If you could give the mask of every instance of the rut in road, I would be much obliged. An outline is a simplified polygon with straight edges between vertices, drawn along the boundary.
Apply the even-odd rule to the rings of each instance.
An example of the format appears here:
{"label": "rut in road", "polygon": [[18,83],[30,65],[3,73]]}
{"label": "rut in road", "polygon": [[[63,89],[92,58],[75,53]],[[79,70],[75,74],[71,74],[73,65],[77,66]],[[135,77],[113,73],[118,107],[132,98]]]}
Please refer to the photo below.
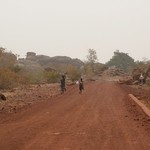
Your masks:
{"label": "rut in road", "polygon": [[56,97],[35,105],[23,111],[16,114],[10,115],[6,115],[0,122],[0,149],[5,150],[150,150],[150,137],[148,133],[144,130],[144,127],[137,128],[136,122],[130,116],[130,112],[127,111],[127,106],[124,101],[125,96],[126,97],[127,93],[116,84],[112,82],[92,82],[85,85],[85,89],[82,94],[78,94],[78,87],[69,87],[66,93]]}

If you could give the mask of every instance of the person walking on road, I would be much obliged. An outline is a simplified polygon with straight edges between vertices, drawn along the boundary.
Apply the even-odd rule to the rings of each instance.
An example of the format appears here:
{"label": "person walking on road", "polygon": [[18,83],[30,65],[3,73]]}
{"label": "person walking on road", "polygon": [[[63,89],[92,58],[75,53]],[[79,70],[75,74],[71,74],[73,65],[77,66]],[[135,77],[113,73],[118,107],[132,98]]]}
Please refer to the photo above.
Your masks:
{"label": "person walking on road", "polygon": [[84,89],[83,79],[81,78],[80,77],[79,84],[79,93],[81,94]]}
{"label": "person walking on road", "polygon": [[65,81],[66,77],[63,73],[61,80],[60,81],[61,93],[61,94],[65,93],[63,92],[66,91]]}
{"label": "person walking on road", "polygon": [[142,73],[139,78],[141,85],[145,84],[144,83],[144,77]]}

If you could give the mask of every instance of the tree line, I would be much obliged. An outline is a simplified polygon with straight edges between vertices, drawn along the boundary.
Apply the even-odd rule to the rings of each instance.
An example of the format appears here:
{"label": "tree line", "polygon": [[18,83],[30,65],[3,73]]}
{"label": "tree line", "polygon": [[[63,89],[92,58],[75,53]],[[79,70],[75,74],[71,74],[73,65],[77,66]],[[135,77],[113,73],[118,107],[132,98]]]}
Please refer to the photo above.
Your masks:
{"label": "tree line", "polygon": [[145,62],[138,62],[140,61],[135,62],[133,58],[129,56],[129,54],[121,52],[118,50],[114,51],[114,54],[110,60],[106,63],[105,64],[99,63],[96,50],[92,49],[88,49],[86,59],[83,64],[83,66],[77,67],[71,64],[69,64],[65,66],[62,65],[58,66],[59,70],[44,70],[36,71],[31,69],[31,72],[27,70],[21,66],[16,65],[18,60],[17,59],[17,55],[13,54],[11,51],[7,52],[5,48],[1,47],[0,48],[0,89],[4,89],[11,88],[15,87],[19,85],[43,83],[52,83],[59,82],[60,80],[60,74],[63,72],[67,73],[69,80],[73,82],[77,80],[82,76],[86,76],[86,78],[92,78],[92,77],[100,74],[105,70],[111,67],[115,67],[125,72],[128,72],[135,68],[139,65],[147,63],[149,63],[149,61]]}

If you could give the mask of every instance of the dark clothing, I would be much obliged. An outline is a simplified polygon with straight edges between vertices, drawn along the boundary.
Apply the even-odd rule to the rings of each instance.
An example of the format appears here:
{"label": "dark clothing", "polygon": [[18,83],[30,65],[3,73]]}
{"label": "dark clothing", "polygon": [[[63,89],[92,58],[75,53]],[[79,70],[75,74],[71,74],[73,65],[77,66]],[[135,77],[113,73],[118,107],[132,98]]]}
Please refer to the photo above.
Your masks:
{"label": "dark clothing", "polygon": [[79,82],[79,91],[81,94],[83,89],[84,91],[84,87],[83,82],[81,79]]}
{"label": "dark clothing", "polygon": [[63,93],[65,89],[65,80],[63,79],[62,78],[60,82],[61,82],[60,88],[61,86],[61,92]]}
{"label": "dark clothing", "polygon": [[65,90],[66,92],[65,81],[65,76],[62,76],[62,78],[60,82],[61,82],[60,88],[61,86],[61,91],[63,94]]}
{"label": "dark clothing", "polygon": [[141,84],[144,84],[144,78],[143,74],[141,74],[139,80]]}

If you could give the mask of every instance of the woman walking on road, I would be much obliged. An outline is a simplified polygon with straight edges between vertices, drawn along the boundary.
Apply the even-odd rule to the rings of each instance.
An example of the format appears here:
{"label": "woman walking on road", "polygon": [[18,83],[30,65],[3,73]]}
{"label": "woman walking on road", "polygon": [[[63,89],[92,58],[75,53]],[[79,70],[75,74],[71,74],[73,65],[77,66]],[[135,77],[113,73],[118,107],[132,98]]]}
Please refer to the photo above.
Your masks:
{"label": "woman walking on road", "polygon": [[66,77],[65,75],[62,75],[61,82],[60,80],[61,85],[60,83],[61,90],[61,94],[65,93],[63,92],[66,91],[65,81]]}
{"label": "woman walking on road", "polygon": [[79,81],[79,92],[81,95],[82,91],[83,89],[84,91],[84,87],[83,80],[82,77]]}

